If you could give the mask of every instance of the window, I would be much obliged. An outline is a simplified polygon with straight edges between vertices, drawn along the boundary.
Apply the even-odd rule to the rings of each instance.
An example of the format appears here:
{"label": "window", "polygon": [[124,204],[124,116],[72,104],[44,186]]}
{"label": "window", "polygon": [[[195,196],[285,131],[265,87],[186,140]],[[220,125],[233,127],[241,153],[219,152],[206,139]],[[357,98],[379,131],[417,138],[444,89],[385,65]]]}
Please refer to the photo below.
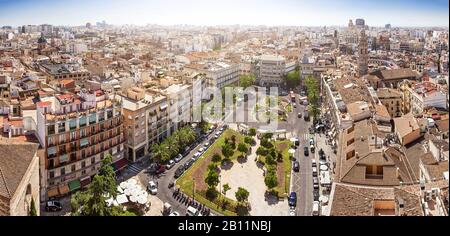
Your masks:
{"label": "window", "polygon": [[49,178],[54,178],[54,171],[50,171],[49,174]]}
{"label": "window", "polygon": [[66,141],[66,135],[65,134],[61,134],[59,137],[60,144],[61,143],[65,143]]}
{"label": "window", "polygon": [[97,120],[96,113],[93,113],[89,115],[89,124],[91,125],[95,123],[96,123],[96,118]]}
{"label": "window", "polygon": [[349,146],[355,142],[355,140],[353,137],[351,140],[347,141],[347,146]]}
{"label": "window", "polygon": [[349,152],[346,154],[346,159],[348,160],[355,156],[355,150],[353,150]]}
{"label": "window", "polygon": [[47,126],[47,135],[50,135],[55,134],[55,125],[53,124],[51,124]]}
{"label": "window", "polygon": [[73,165],[71,167],[71,172],[75,172],[76,171],[76,167],[77,166]]}
{"label": "window", "polygon": [[69,121],[69,126],[70,130],[73,130],[77,128],[77,120],[75,119],[73,119]]}
{"label": "window", "polygon": [[55,145],[54,140],[54,138],[52,137],[48,137],[47,142],[49,147],[50,146],[51,146]]}
{"label": "window", "polygon": [[65,122],[62,122],[58,124],[58,132],[61,133],[66,131],[65,123],[66,124]]}
{"label": "window", "polygon": [[70,133],[70,141],[74,141],[76,138],[76,133],[77,132],[73,131],[71,132]]}
{"label": "window", "polygon": [[80,127],[82,127],[86,126],[87,122],[87,119],[84,115],[83,117],[80,117],[79,122]]}
{"label": "window", "polygon": [[86,129],[81,129],[80,131],[80,135],[81,137],[85,137],[86,135]]}
{"label": "window", "polygon": [[65,175],[65,168],[64,167],[60,169],[61,175],[61,176]]}
{"label": "window", "polygon": [[86,165],[85,161],[82,161],[81,164],[81,168],[85,168],[86,166]]}
{"label": "window", "polygon": [[69,159],[68,155],[66,153],[65,155],[61,155],[59,158],[59,162],[62,163],[64,163],[68,161]]}
{"label": "window", "polygon": [[91,158],[91,164],[92,166],[95,162],[95,157]]}

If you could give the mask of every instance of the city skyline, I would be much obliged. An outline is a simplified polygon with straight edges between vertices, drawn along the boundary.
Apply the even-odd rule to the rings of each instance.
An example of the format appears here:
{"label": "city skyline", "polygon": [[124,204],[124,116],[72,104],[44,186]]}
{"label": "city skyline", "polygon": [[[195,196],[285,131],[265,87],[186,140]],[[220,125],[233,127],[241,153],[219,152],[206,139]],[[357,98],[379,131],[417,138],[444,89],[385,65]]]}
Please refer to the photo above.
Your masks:
{"label": "city skyline", "polygon": [[[45,0],[41,1],[18,0],[20,1],[0,0],[0,25],[10,25],[15,26],[33,24],[80,25],[102,21],[117,25],[131,24],[138,25],[156,24],[161,25],[177,25],[181,24],[192,25],[257,25],[278,26],[282,25],[313,26],[342,26],[347,25],[349,19],[364,18],[368,26],[383,26],[390,23],[393,27],[448,27],[448,1],[443,0],[423,1],[416,0],[412,1],[403,0],[395,1],[363,1],[353,2],[349,0],[339,1],[320,0],[312,2],[287,0],[279,1],[265,0],[261,1],[251,0],[243,2],[232,0],[226,3],[215,1],[196,0],[187,2],[178,0],[164,1],[159,0],[150,2],[141,0],[131,0],[126,2],[115,0],[110,1],[100,0],[94,2],[85,0],[77,1],[70,0],[64,1]],[[276,17],[266,17],[272,15]]]}

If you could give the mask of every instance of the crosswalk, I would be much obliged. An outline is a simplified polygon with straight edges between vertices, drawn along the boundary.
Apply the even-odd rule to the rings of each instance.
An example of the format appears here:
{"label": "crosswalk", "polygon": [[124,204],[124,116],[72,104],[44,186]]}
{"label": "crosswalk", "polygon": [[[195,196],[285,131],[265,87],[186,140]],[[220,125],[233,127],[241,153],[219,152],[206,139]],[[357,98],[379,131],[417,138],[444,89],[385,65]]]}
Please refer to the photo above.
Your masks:
{"label": "crosswalk", "polygon": [[310,134],[304,134],[300,135],[299,139],[301,140],[299,141],[309,141],[310,137]]}
{"label": "crosswalk", "polygon": [[129,165],[127,169],[132,173],[136,175],[142,171],[143,169],[143,168],[136,165],[137,164],[131,164],[133,165]]}

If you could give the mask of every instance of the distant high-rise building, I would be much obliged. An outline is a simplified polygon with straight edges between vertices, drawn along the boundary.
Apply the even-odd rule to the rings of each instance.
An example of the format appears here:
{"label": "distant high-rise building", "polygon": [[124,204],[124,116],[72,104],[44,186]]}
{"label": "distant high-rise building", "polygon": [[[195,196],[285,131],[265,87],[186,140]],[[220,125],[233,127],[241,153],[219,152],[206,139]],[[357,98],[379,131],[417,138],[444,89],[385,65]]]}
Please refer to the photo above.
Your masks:
{"label": "distant high-rise building", "polygon": [[385,27],[385,29],[391,29],[391,24],[386,24]]}
{"label": "distant high-rise building", "polygon": [[358,64],[359,76],[361,77],[367,74],[368,72],[368,42],[367,37],[365,33],[365,29],[361,30],[358,48]]}
{"label": "distant high-rise building", "polygon": [[354,26],[353,22],[350,18],[348,25],[349,28],[353,28]]}
{"label": "distant high-rise building", "polygon": [[90,22],[86,23],[86,28],[90,29],[92,26]]}
{"label": "distant high-rise building", "polygon": [[365,26],[365,20],[363,19],[356,19],[355,24],[357,28],[364,28]]}

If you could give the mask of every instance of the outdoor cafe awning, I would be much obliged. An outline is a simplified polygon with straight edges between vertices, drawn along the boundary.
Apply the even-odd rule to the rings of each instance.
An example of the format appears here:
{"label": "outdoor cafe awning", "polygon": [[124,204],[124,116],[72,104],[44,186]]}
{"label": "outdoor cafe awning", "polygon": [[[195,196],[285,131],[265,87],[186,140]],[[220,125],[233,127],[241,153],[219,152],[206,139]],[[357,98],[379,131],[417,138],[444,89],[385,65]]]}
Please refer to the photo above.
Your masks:
{"label": "outdoor cafe awning", "polygon": [[62,185],[64,186],[60,186],[59,189],[58,187],[60,195],[64,195],[70,192],[70,190],[68,186],[69,185]]}
{"label": "outdoor cafe awning", "polygon": [[60,195],[58,189],[59,188],[52,188],[54,189],[50,189],[47,194],[49,198],[58,196]]}
{"label": "outdoor cafe awning", "polygon": [[82,179],[81,178],[80,184],[81,182],[81,187],[84,187],[90,184],[91,182],[91,178],[92,177],[88,176],[86,177]]}
{"label": "outdoor cafe awning", "polygon": [[75,191],[81,188],[81,182],[79,180],[75,180],[70,182],[69,183],[68,185],[71,192]]}

